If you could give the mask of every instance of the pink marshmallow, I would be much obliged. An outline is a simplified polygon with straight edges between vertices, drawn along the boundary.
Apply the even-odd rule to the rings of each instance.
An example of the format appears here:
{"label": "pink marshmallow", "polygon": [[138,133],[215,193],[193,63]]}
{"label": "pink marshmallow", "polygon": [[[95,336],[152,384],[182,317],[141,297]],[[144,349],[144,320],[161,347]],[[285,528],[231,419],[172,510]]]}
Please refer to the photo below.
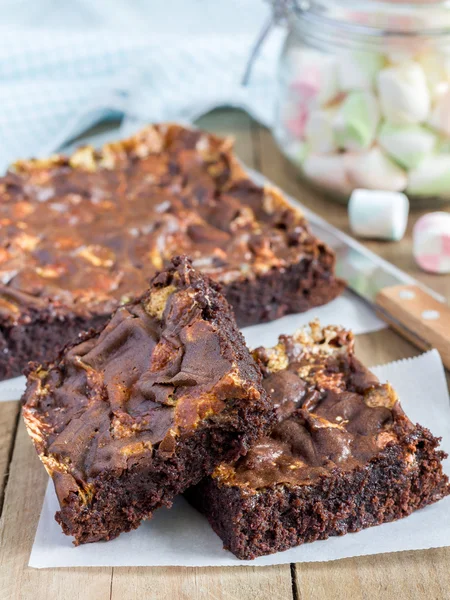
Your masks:
{"label": "pink marshmallow", "polygon": [[437,212],[422,216],[416,223],[413,232],[413,245],[414,257],[418,265],[426,271],[433,273],[450,273],[450,214],[443,212]]}
{"label": "pink marshmallow", "polygon": [[293,82],[291,86],[292,92],[297,95],[299,100],[309,103],[316,98],[320,90],[320,84],[321,78],[319,70],[313,65],[309,65],[303,72],[300,79]]}
{"label": "pink marshmallow", "polygon": [[286,123],[289,133],[296,138],[304,139],[306,125],[308,120],[309,112],[305,107],[299,106],[295,117],[288,119]]}

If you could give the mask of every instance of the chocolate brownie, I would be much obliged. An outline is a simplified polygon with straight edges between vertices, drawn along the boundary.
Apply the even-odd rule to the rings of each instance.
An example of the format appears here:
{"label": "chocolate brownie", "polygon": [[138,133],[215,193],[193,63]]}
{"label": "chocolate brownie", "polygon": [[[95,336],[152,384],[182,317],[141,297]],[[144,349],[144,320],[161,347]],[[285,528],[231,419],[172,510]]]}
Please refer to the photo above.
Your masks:
{"label": "chocolate brownie", "polygon": [[186,254],[192,258],[194,266],[220,282],[241,326],[272,320],[290,312],[299,312],[329,301],[341,292],[343,284],[333,276],[334,255],[328,247],[312,236],[301,212],[291,207],[277,190],[253,184],[233,155],[230,141],[201,132],[174,125],[149,126],[129,140],[105,145],[99,152],[90,147],[81,148],[70,157],[54,156],[48,159],[17,162],[0,182],[0,379],[18,375],[29,360],[53,360],[55,349],[72,340],[80,331],[105,323],[114,308],[144,293],[151,277],[175,255]]}
{"label": "chocolate brownie", "polygon": [[425,428],[412,423],[404,413],[392,387],[382,383],[354,357],[352,333],[333,327],[322,328],[314,322],[310,331],[302,331],[292,337],[281,336],[276,348],[256,350],[255,355],[261,362],[264,375],[263,385],[271,397],[278,416],[278,423],[270,435],[260,439],[242,459],[219,465],[211,476],[187,492],[188,499],[207,516],[215,532],[222,538],[225,547],[242,559],[249,559],[287,549],[300,544],[360,530],[364,528],[405,517],[415,510],[437,501],[450,493],[448,479],[442,472],[441,460],[447,455],[436,449],[440,441]]}
{"label": "chocolate brownie", "polygon": [[76,544],[112,539],[122,532],[135,528],[158,507],[171,505],[173,497],[211,472],[220,461],[236,459],[274,422],[274,410],[261,384],[261,375],[236,326],[231,309],[213,282],[194,270],[185,258],[177,258],[170,269],[155,276],[149,291],[139,300],[118,308],[102,331],[86,333],[81,341],[66,348],[55,363],[31,368],[24,400],[23,414],[27,428],[42,462],[53,480],[60,505],[56,518],[66,534],[74,536]]}

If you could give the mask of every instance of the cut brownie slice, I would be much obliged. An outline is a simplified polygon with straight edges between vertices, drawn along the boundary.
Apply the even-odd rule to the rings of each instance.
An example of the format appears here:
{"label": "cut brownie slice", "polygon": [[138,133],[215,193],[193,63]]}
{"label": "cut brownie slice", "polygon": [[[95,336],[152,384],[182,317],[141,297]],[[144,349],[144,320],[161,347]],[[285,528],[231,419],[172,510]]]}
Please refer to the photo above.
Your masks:
{"label": "cut brownie slice", "polygon": [[54,156],[49,159],[17,162],[0,181],[0,220],[2,235],[0,250],[0,379],[18,375],[29,360],[42,362],[55,359],[55,350],[72,341],[79,332],[106,322],[114,308],[143,294],[151,277],[179,253],[191,256],[195,267],[220,282],[241,326],[272,320],[290,312],[299,312],[330,301],[342,291],[343,283],[334,276],[334,254],[328,247],[313,236],[302,213],[290,205],[276,189],[255,185],[233,155],[231,142],[202,132],[173,125],[154,125],[146,128],[130,139],[106,145],[99,151],[85,146],[70,157]]}
{"label": "cut brownie slice", "polygon": [[29,374],[23,414],[27,428],[42,461],[53,480],[61,508],[56,517],[66,534],[75,536],[75,544],[112,539],[122,532],[135,528],[158,507],[171,505],[173,497],[211,472],[220,461],[236,459],[273,422],[274,410],[261,384],[261,374],[236,327],[231,309],[215,284],[195,271],[185,258],[176,258],[171,269],[156,276],[148,293],[139,300],[118,309],[103,330],[86,334],[82,342],[68,347],[54,364],[33,367]]}
{"label": "cut brownie slice", "polygon": [[404,413],[390,384],[381,384],[354,356],[352,334],[335,327],[322,328],[314,322],[310,331],[305,330],[292,337],[281,336],[276,347],[254,351],[262,364],[265,390],[271,395],[279,420],[270,436],[260,439],[245,456],[233,463],[220,465],[209,478],[187,492],[188,499],[205,514],[226,548],[242,559],[249,559],[287,549],[300,544],[343,534],[401,518],[449,494],[448,478],[442,472],[441,460],[447,455],[436,449],[440,441],[423,427],[412,423]]}

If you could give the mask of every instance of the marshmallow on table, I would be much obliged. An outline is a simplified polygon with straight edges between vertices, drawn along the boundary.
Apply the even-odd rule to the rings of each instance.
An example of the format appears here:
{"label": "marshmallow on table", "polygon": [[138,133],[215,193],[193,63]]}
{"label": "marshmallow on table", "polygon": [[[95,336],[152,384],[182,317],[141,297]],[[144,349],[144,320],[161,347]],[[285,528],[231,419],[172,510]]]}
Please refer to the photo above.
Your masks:
{"label": "marshmallow on table", "polygon": [[339,92],[337,72],[337,60],[335,56],[307,48],[297,48],[290,51],[287,59],[289,67],[293,74],[291,88],[293,94],[301,101],[321,105],[325,105],[337,97]]}
{"label": "marshmallow on table", "polygon": [[385,122],[380,128],[378,135],[378,143],[383,149],[403,167],[409,170],[415,168],[424,158],[432,153],[436,146],[437,142],[437,136],[428,129],[420,125],[395,125]]}
{"label": "marshmallow on table", "polygon": [[418,220],[413,230],[413,251],[414,257],[418,265],[425,270],[434,273],[450,273],[450,214],[443,212],[436,212],[425,215]]}
{"label": "marshmallow on table", "polygon": [[378,73],[378,91],[382,113],[389,122],[399,125],[420,123],[426,121],[429,115],[431,102],[430,94],[424,70],[418,63],[412,61],[385,68]]}
{"label": "marshmallow on table", "polygon": [[450,155],[437,155],[437,154],[426,158],[413,170],[409,174],[409,180],[407,188],[407,193],[412,195],[425,196],[437,196],[450,199]]}
{"label": "marshmallow on table", "polygon": [[409,208],[409,203],[407,198],[403,193],[374,190],[357,189],[352,194],[349,203],[348,210],[350,225],[353,232],[360,237],[398,241],[403,237],[406,230]]}
{"label": "marshmallow on table", "polygon": [[327,154],[335,152],[338,148],[335,140],[333,128],[333,122],[336,113],[336,109],[319,109],[311,110],[305,129],[305,136],[311,151],[321,154]]}
{"label": "marshmallow on table", "polygon": [[428,122],[431,127],[448,136],[450,136],[450,85],[447,84],[446,89],[437,97],[435,106]]}
{"label": "marshmallow on table", "polygon": [[351,192],[352,188],[348,179],[346,169],[346,156],[342,154],[323,155],[311,153],[307,156],[302,165],[304,174],[316,184],[322,187],[347,195]]}
{"label": "marshmallow on table", "polygon": [[371,145],[375,138],[376,133],[380,118],[380,113],[377,100],[373,93],[365,91],[358,91],[349,93],[338,109],[333,124],[335,137],[337,144],[340,148],[355,151],[366,149]]}
{"label": "marshmallow on table", "polygon": [[367,51],[357,51],[352,53],[348,52],[338,56],[338,78],[339,88],[345,92],[357,90],[370,90],[374,88],[377,74],[385,64],[385,59],[381,54]]}
{"label": "marshmallow on table", "polygon": [[402,191],[407,187],[407,173],[396,164],[378,147],[375,147],[366,152],[350,154],[346,154],[347,164],[347,172],[351,183],[352,189],[359,188],[393,191]]}

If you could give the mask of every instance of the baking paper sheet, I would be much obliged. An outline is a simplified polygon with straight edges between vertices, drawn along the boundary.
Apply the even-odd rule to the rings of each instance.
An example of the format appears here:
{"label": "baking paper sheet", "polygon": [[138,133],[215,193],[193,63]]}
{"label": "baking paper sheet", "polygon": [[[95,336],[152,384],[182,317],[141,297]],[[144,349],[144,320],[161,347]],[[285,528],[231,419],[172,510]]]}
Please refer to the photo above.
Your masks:
{"label": "baking paper sheet", "polygon": [[[58,506],[52,484],[48,486],[29,563],[32,567],[161,566],[227,566],[246,565],[259,566],[297,562],[327,561],[356,556],[450,545],[450,497],[417,512],[403,520],[375,527],[356,533],[304,545],[281,553],[259,558],[253,561],[240,561],[227,551],[223,550],[221,541],[212,530],[205,518],[192,508],[181,498],[177,498],[171,510],[162,509],[157,511],[154,518],[135,531],[125,534],[110,542],[90,544],[75,548],[53,519]],[[442,437],[442,448],[450,453],[450,407],[445,375],[438,352],[433,350],[417,358],[404,360],[372,369],[382,381],[390,381],[397,391],[407,414],[411,419],[429,427],[434,434]],[[449,472],[448,459],[444,468]],[[265,339],[259,339],[259,343],[265,343]]]}

